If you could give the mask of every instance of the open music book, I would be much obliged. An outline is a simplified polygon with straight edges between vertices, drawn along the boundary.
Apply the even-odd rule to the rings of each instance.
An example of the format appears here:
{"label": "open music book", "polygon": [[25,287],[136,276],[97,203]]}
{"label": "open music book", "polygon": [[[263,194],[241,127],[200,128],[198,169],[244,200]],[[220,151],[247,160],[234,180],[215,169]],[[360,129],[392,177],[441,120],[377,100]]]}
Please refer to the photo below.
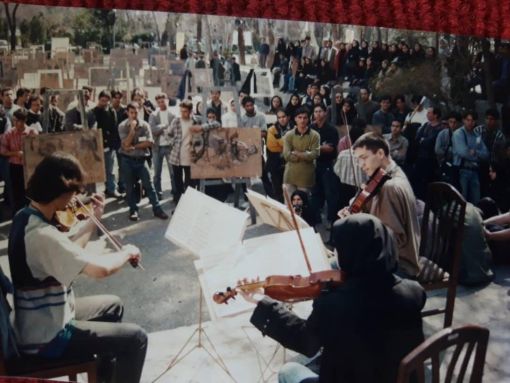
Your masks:
{"label": "open music book", "polygon": [[180,200],[171,219],[165,234],[166,238],[197,256],[205,249],[225,251],[236,246],[241,243],[248,223],[249,215],[245,212],[239,210],[212,198],[192,188],[187,188]]}
{"label": "open music book", "polygon": [[[262,222],[271,226],[273,226],[282,231],[294,230],[292,218],[287,206],[271,198],[248,189],[246,194],[250,202],[257,212]],[[299,216],[295,215],[299,228],[310,228],[309,224]]]}

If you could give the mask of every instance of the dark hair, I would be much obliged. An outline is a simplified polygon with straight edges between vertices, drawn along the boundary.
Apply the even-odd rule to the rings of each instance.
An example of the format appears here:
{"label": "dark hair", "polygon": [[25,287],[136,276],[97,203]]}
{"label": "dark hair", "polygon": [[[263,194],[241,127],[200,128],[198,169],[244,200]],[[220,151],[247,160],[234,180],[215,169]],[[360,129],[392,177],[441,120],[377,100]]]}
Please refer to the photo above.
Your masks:
{"label": "dark hair", "polygon": [[383,95],[379,98],[379,102],[385,101],[389,101],[391,104],[391,97],[388,95]]}
{"label": "dark hair", "polygon": [[302,106],[298,108],[297,109],[294,114],[294,117],[301,114],[306,114],[308,116],[310,114],[308,108],[306,106]]}
{"label": "dark hair", "polygon": [[89,92],[93,92],[94,90],[94,88],[90,86],[86,85],[84,85],[83,87],[82,85],[82,90],[88,90]]}
{"label": "dark hair", "polygon": [[168,98],[166,94],[164,93],[159,93],[155,96],[155,100],[163,99],[167,99]]}
{"label": "dark hair", "polygon": [[395,98],[395,102],[399,100],[400,100],[405,103],[406,103],[406,100],[404,95],[397,95]]}
{"label": "dark hair", "polygon": [[216,113],[214,109],[212,108],[207,108],[206,115],[212,114],[216,115]]}
{"label": "dark hair", "polygon": [[38,95],[33,95],[29,97],[28,102],[29,107],[31,107],[33,102],[37,101],[39,101],[37,100],[42,101],[42,98]]}
{"label": "dark hair", "polygon": [[4,87],[3,89],[2,87],[1,93],[2,97],[4,96],[5,92],[9,91],[13,91],[13,88],[11,87]]}
{"label": "dark hair", "polygon": [[20,87],[16,92],[16,98],[22,97],[23,96],[28,93],[30,93],[29,89],[24,87]]}
{"label": "dark hair", "polygon": [[59,152],[54,152],[42,160],[36,167],[34,172],[28,182],[26,193],[27,197],[36,202],[41,203],[48,203],[68,192],[77,192],[82,189],[85,176],[84,170],[78,160],[70,154]]}
{"label": "dark hair", "polygon": [[129,103],[128,104],[126,108],[127,111],[129,111],[129,109],[133,109],[138,110],[139,106],[137,102],[133,102],[133,101]]}
{"label": "dark hair", "polygon": [[325,112],[327,111],[327,109],[325,105],[323,104],[325,103],[321,103],[319,104],[315,104],[313,107],[314,112],[316,108],[320,108],[321,109]]}
{"label": "dark hair", "polygon": [[123,93],[118,90],[112,90],[111,93],[112,98],[117,98],[115,97],[120,96],[122,99]]}
{"label": "dark hair", "polygon": [[460,121],[461,121],[461,116],[458,112],[454,111],[450,112],[446,117],[448,119],[454,118],[455,120]]}
{"label": "dark hair", "polygon": [[13,114],[13,117],[20,121],[26,121],[28,115],[26,109],[22,108],[19,108],[21,109],[17,109]]}
{"label": "dark hair", "polygon": [[486,110],[485,115],[486,117],[490,116],[497,120],[498,119],[500,118],[500,115],[497,109],[493,108],[490,108]]}
{"label": "dark hair", "polygon": [[362,135],[354,142],[353,146],[353,150],[360,148],[365,148],[375,153],[380,149],[382,149],[387,157],[389,154],[389,147],[387,141],[381,136],[373,132],[369,132]]}
{"label": "dark hair", "polygon": [[422,96],[417,95],[413,95],[411,99],[411,102],[415,104],[419,104],[422,98]]}
{"label": "dark hair", "polygon": [[286,115],[287,117],[288,115],[287,111],[283,108],[280,108],[276,110],[275,114],[278,115],[278,113],[282,113]]}
{"label": "dark hair", "polygon": [[253,104],[255,104],[255,100],[250,96],[247,96],[243,98],[242,102],[242,106],[245,107],[246,104],[250,102]]}
{"label": "dark hair", "polygon": [[99,93],[98,98],[109,97],[107,98],[111,99],[111,95],[110,91],[106,90],[103,90]]}
{"label": "dark hair", "polygon": [[483,219],[485,220],[500,214],[499,208],[498,207],[496,203],[492,198],[488,197],[483,197],[485,198],[480,199],[476,206],[479,208]]}
{"label": "dark hair", "polygon": [[433,106],[435,107],[430,107],[431,110],[432,108],[432,112],[438,119],[441,118],[441,109],[438,107],[437,107]]}
{"label": "dark hair", "polygon": [[475,111],[471,110],[467,110],[462,114],[462,118],[465,119],[469,116],[471,115],[474,120],[476,120],[478,119],[478,115]]}
{"label": "dark hair", "polygon": [[184,108],[188,109],[191,112],[193,108],[193,103],[189,100],[183,100],[179,105],[180,108]]}

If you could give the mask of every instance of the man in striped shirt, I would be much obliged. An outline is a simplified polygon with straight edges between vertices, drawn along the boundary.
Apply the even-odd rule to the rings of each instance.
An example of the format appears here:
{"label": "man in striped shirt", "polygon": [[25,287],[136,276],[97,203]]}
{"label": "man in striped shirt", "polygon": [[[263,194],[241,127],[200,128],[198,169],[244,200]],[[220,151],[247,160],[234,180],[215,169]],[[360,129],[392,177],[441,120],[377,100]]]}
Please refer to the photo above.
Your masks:
{"label": "man in striped shirt", "polygon": [[[9,237],[8,254],[11,273],[14,287],[15,327],[19,349],[26,354],[34,354],[44,358],[79,357],[95,354],[109,358],[116,358],[115,371],[99,368],[99,381],[112,381],[110,374],[116,377],[115,382],[139,383],[147,346],[147,334],[137,325],[120,323],[123,315],[123,305],[118,297],[111,295],[102,295],[74,298],[73,283],[80,273],[95,278],[102,278],[118,272],[127,262],[137,265],[141,256],[139,249],[131,245],[124,246],[119,251],[101,254],[87,250],[85,246],[96,228],[90,219],[81,226],[72,237],[58,231],[52,223],[55,212],[65,208],[83,186],[84,173],[76,157],[62,153],[54,153],[41,161],[28,182],[27,195],[32,202],[14,217]],[[99,219],[103,213],[104,197],[97,195],[93,197],[93,214]]]}

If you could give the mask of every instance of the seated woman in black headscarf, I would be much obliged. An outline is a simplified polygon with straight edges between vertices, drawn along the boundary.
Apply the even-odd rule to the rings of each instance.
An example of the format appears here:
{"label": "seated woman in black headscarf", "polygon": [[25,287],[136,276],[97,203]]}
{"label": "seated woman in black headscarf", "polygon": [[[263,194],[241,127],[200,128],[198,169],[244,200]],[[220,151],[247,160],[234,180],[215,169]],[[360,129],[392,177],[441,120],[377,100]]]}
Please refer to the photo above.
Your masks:
{"label": "seated woman in black headscarf", "polygon": [[390,230],[375,216],[364,214],[357,214],[337,221],[333,227],[333,238],[338,255],[339,266],[347,275],[346,282],[339,287],[323,292],[314,300],[312,314],[304,321],[278,302],[267,297],[257,301],[257,295],[243,293],[245,299],[258,304],[251,318],[251,323],[260,330],[286,347],[310,357],[314,356],[322,348],[319,371],[315,372],[298,363],[286,363],[279,373],[279,383],[316,382],[327,383],[350,382],[395,382],[400,360],[424,340],[421,313],[427,295],[417,282],[399,278],[392,273],[397,269],[396,247]]}
{"label": "seated woman in black headscarf", "polygon": [[295,213],[305,220],[313,228],[315,224],[315,216],[309,204],[308,194],[304,191],[298,189],[293,192],[291,196],[291,203],[293,207]]}

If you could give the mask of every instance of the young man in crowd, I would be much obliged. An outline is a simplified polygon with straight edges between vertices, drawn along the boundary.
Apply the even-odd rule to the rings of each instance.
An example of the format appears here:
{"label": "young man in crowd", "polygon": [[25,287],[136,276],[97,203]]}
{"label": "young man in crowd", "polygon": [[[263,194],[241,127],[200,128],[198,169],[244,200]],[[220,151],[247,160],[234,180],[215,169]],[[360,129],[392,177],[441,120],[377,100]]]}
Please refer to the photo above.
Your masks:
{"label": "young man in crowd", "polygon": [[402,124],[399,120],[395,118],[392,122],[391,127],[391,133],[385,134],[384,137],[388,143],[390,150],[391,157],[401,168],[404,164],[406,159],[409,143],[407,139],[401,134],[402,130]]}
{"label": "young man in crowd", "polygon": [[415,151],[416,155],[413,184],[417,198],[424,200],[426,199],[427,185],[436,180],[437,170],[437,164],[435,160],[435,144],[438,133],[444,128],[441,119],[441,110],[437,107],[431,107],[427,109],[427,116],[428,122],[418,129],[415,139]]}
{"label": "young man in crowd", "polygon": [[337,156],[337,148],[339,139],[337,129],[327,122],[327,107],[323,104],[315,106],[313,112],[315,122],[310,126],[313,130],[319,133],[320,139],[320,153],[316,161],[315,176],[315,183],[312,189],[311,196],[311,205],[316,213],[316,223],[322,223],[321,211],[326,201],[327,207],[327,215],[328,225],[332,225],[335,219],[338,210],[339,192],[339,180],[333,170],[334,163]]}
{"label": "young man in crowd", "polygon": [[122,156],[122,163],[121,170],[124,176],[124,180],[126,184],[127,200],[129,207],[129,219],[135,222],[139,220],[138,208],[134,191],[134,184],[137,179],[140,179],[149,199],[153,209],[154,216],[161,219],[168,219],[168,215],[162,210],[153,184],[150,178],[150,175],[146,159],[150,154],[149,149],[153,144],[153,139],[149,124],[144,121],[139,119],[138,112],[139,106],[132,102],[127,107],[128,119],[122,122],[118,127],[121,144],[120,152]]}
{"label": "young man in crowd", "polygon": [[369,89],[365,87],[360,87],[358,102],[355,103],[355,108],[357,112],[359,118],[364,120],[365,122],[370,123],[372,120],[374,114],[378,108],[378,104],[370,99],[370,93]]}
{"label": "young man in crowd", "polygon": [[[380,188],[373,198],[363,207],[363,211],[367,212],[377,217],[387,226],[392,229],[398,250],[399,263],[398,268],[399,275],[414,278],[419,274],[420,268],[418,260],[420,231],[416,206],[416,198],[406,176],[400,167],[391,159],[389,146],[384,138],[374,133],[366,133],[357,139],[353,146],[354,154],[360,167],[369,178],[381,168],[390,177]],[[339,212],[339,217],[345,217],[351,215],[348,206]]]}
{"label": "young man in crowd", "polygon": [[396,120],[391,112],[391,97],[385,95],[380,98],[380,109],[373,114],[372,121],[372,125],[381,128],[381,134],[386,134],[391,132],[391,124],[393,120]]}
{"label": "young man in crowd", "polygon": [[108,90],[104,90],[99,93],[98,102],[91,112],[93,116],[94,123],[93,127],[102,130],[106,177],[105,190],[105,197],[120,198],[121,194],[116,191],[115,176],[113,172],[114,160],[117,152],[120,148],[121,143],[118,129],[117,112],[110,106],[111,94]]}
{"label": "young man in crowd", "polygon": [[172,140],[172,145],[170,155],[170,161],[174,178],[175,189],[174,196],[174,201],[176,205],[188,186],[195,186],[195,182],[191,180],[191,155],[190,151],[191,145],[191,134],[198,133],[220,127],[220,123],[216,121],[209,123],[207,122],[200,125],[200,122],[192,116],[192,112],[193,106],[192,102],[188,100],[184,100],[180,105],[180,116],[173,119],[168,130],[168,133]]}
{"label": "young man in crowd", "polygon": [[161,182],[161,177],[163,166],[163,161],[165,160],[169,169],[170,179],[172,183],[172,194],[175,195],[174,186],[174,179],[172,171],[172,166],[170,162],[170,154],[172,141],[170,136],[168,134],[168,130],[175,116],[168,110],[168,99],[165,93],[161,93],[156,96],[157,109],[150,115],[149,122],[154,140],[154,145],[152,149],[154,169],[154,186],[159,199],[161,200],[163,196]]}
{"label": "young man in crowd", "polygon": [[315,162],[320,153],[320,134],[309,127],[309,110],[305,107],[300,107],[296,112],[295,117],[296,127],[285,134],[283,141],[283,156],[286,162],[283,182],[287,189],[289,194],[298,189],[309,192],[315,183]]}
{"label": "young man in crowd", "polygon": [[470,111],[466,111],[463,115],[463,126],[453,133],[453,147],[454,165],[459,167],[459,182],[462,194],[467,201],[476,205],[480,199],[480,185],[479,170],[481,162],[489,160],[489,152],[484,143],[480,134],[475,131],[475,125],[477,118],[476,112]]}

